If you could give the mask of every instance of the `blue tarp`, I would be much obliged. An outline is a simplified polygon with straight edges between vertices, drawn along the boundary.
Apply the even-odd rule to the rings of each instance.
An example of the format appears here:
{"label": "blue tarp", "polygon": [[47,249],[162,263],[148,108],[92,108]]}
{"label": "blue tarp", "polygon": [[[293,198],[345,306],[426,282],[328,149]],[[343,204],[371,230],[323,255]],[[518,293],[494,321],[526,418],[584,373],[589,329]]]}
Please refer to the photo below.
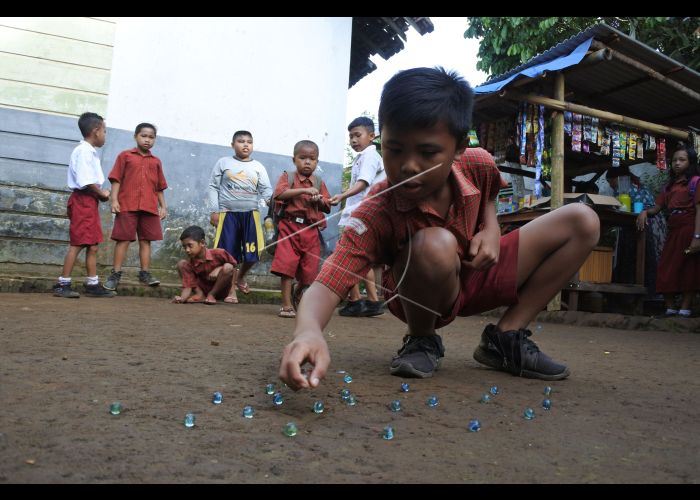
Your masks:
{"label": "blue tarp", "polygon": [[545,71],[552,71],[561,69],[578,64],[586,54],[594,37],[590,37],[578,46],[569,54],[525,69],[503,80],[497,82],[484,84],[473,89],[476,94],[485,94],[499,91],[520,75],[528,77],[535,77],[541,74]]}

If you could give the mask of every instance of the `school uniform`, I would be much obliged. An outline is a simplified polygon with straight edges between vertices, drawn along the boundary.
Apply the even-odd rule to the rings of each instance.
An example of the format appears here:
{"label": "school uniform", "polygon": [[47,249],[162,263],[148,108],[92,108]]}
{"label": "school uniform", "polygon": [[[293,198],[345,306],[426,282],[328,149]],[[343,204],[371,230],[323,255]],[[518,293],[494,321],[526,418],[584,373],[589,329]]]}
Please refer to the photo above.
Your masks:
{"label": "school uniform", "polygon": [[[500,188],[505,185],[491,155],[481,148],[469,148],[451,167],[452,172],[448,180],[453,191],[454,200],[446,217],[442,217],[423,200],[409,200],[401,197],[396,190],[385,191],[389,186],[388,180],[383,181],[373,187],[362,204],[353,211],[334,252],[323,266],[316,280],[341,297],[345,297],[352,286],[376,264],[384,264],[389,268],[382,273],[385,300],[390,311],[402,321],[406,321],[400,301],[391,299],[397,291],[391,267],[400,251],[408,245],[409,236],[424,228],[441,227],[451,232],[457,240],[459,260],[466,260],[470,240],[482,228],[485,210],[489,201],[494,201]],[[467,316],[500,306],[517,303],[517,261],[519,231],[515,230],[501,238],[499,262],[482,273],[463,265],[460,273],[461,289],[451,313],[437,320],[436,329],[449,324],[457,316]]]}
{"label": "school uniform", "polygon": [[[182,288],[200,288],[204,294],[208,294],[213,287],[215,282],[210,280],[208,276],[215,269],[227,263],[231,264],[235,267],[237,264],[236,260],[226,251],[222,249],[206,249],[204,260],[196,259],[187,260],[181,268],[182,280]],[[225,287],[215,298],[222,299],[226,297],[230,291],[230,287]]]}
{"label": "school uniform", "polygon": [[[308,285],[312,283],[318,274],[321,253],[319,229],[326,228],[325,217],[322,212],[330,213],[329,193],[325,184],[322,180],[318,191],[323,198],[317,202],[311,201],[311,195],[306,194],[300,195],[285,201],[285,216],[278,224],[279,235],[274,257],[271,268],[272,273],[283,277],[296,278],[301,285]],[[295,172],[291,188],[289,184],[288,176],[285,171],[280,177],[273,194],[273,199],[289,189],[310,188],[314,186],[310,177],[304,177]],[[320,221],[318,225],[309,228],[309,226]]]}
{"label": "school uniform", "polygon": [[71,246],[90,246],[95,245],[103,241],[102,230],[98,207],[99,202],[95,195],[86,189],[89,185],[94,184],[101,186],[104,182],[104,176],[96,149],[86,141],[82,141],[72,152],[67,173],[67,186],[73,190],[67,202],[67,212],[70,222],[69,237]]}
{"label": "school uniform", "polygon": [[160,159],[149,152],[143,156],[136,147],[122,152],[117,156],[115,163],[108,177],[111,182],[118,182],[120,186],[118,197],[120,208],[120,213],[116,214],[111,239],[118,241],[135,241],[137,236],[140,240],[154,241],[163,239],[158,208],[158,200],[157,193],[168,188],[163,172],[163,168]]}
{"label": "school uniform", "polygon": [[691,199],[688,179],[683,179],[673,184],[669,190],[662,190],[656,198],[656,204],[667,209],[669,214],[668,221],[668,235],[659,262],[657,273],[656,289],[657,293],[675,293],[695,291],[700,289],[700,253],[686,255],[683,251],[690,246],[693,238],[696,213],[696,204],[700,202],[700,189],[696,189],[693,200]]}

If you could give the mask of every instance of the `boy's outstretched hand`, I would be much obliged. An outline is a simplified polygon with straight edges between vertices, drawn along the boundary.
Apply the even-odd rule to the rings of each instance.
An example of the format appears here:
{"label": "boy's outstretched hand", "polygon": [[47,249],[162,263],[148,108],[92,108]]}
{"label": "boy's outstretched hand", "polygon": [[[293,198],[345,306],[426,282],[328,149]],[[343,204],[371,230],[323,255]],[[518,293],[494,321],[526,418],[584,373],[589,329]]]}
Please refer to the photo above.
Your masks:
{"label": "boy's outstretched hand", "polygon": [[[301,334],[286,346],[282,354],[279,372],[279,378],[294,391],[304,388],[315,388],[325,376],[330,362],[330,352],[321,331]],[[307,362],[313,365],[313,370],[308,376],[308,381],[300,369]]]}

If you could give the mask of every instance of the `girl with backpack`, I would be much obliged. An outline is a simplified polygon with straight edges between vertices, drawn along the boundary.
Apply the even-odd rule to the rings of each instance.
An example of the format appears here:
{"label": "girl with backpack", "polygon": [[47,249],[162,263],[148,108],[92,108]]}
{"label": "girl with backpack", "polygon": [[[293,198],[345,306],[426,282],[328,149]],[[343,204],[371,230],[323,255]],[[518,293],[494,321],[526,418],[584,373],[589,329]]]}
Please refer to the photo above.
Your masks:
{"label": "girl with backpack", "polygon": [[[691,305],[693,297],[700,288],[700,192],[697,188],[700,178],[698,170],[697,153],[690,147],[680,143],[673,155],[669,175],[669,182],[657,197],[653,208],[642,210],[637,219],[637,227],[641,230],[645,227],[648,215],[654,215],[664,208],[669,213],[668,224],[669,232],[658,266],[656,290],[664,295],[666,306],[666,316],[690,317],[691,313]],[[674,306],[675,294],[682,294],[681,308],[677,311]]]}

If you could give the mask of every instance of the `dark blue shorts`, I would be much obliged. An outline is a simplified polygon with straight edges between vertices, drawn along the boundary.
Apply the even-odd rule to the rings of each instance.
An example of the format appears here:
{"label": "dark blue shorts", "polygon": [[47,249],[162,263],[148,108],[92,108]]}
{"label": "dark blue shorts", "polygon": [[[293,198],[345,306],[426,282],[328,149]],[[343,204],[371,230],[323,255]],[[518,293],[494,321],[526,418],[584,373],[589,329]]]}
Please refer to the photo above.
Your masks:
{"label": "dark blue shorts", "polygon": [[222,248],[234,257],[238,263],[245,262],[257,262],[264,247],[264,238],[260,220],[260,213],[256,210],[245,212],[221,212],[219,218],[214,244],[214,248]]}

